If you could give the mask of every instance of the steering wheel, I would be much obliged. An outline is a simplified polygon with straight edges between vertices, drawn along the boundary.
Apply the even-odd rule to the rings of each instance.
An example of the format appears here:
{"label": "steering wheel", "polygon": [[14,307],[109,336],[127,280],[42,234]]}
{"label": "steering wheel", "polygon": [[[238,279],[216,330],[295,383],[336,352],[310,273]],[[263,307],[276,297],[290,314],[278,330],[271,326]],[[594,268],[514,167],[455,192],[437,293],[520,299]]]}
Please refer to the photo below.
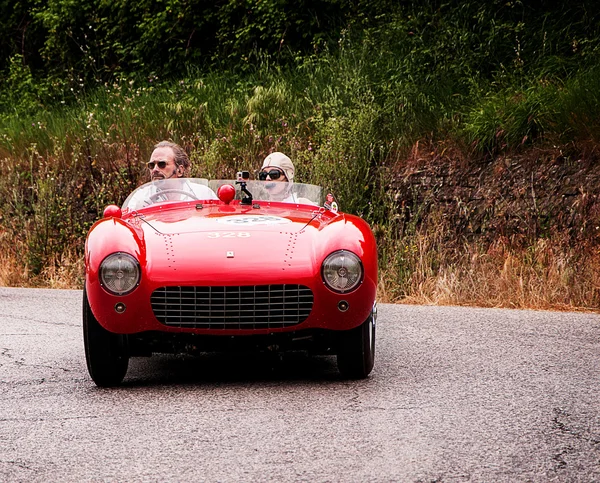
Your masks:
{"label": "steering wheel", "polygon": [[[148,199],[153,202],[157,200],[161,196],[167,194],[177,194],[184,195],[194,200],[198,200],[195,194],[189,192],[189,191],[171,188],[172,189],[165,189],[153,194],[148,196]],[[174,201],[176,200],[171,200]]]}

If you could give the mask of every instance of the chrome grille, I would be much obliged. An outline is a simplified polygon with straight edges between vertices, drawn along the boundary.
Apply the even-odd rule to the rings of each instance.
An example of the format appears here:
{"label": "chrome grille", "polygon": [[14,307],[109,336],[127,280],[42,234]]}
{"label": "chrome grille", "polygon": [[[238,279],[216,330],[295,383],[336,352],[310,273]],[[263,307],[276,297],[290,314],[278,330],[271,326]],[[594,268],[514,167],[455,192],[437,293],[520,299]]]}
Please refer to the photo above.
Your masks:
{"label": "chrome grille", "polygon": [[161,323],[172,327],[218,329],[246,329],[279,328],[300,324],[308,317],[312,309],[313,301],[312,291],[306,286],[291,284],[276,285],[244,286],[169,286],[156,289],[151,296],[151,303],[154,314]]}

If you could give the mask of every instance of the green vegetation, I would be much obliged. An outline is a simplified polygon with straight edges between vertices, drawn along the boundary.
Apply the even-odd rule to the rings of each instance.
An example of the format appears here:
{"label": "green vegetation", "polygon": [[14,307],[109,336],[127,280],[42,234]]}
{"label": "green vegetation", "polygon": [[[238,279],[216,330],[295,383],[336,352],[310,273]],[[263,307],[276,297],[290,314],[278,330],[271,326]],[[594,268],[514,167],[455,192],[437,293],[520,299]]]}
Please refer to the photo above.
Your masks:
{"label": "green vegetation", "polygon": [[[0,183],[0,235],[10,269],[0,273],[1,283],[79,286],[82,277],[80,260],[86,232],[107,203],[121,203],[131,189],[143,179],[143,165],[156,141],[169,138],[187,147],[193,162],[193,175],[230,178],[238,169],[257,169],[262,158],[274,149],[288,153],[297,165],[298,178],[334,191],[344,210],[360,214],[371,223],[380,243],[382,278],[381,292],[387,300],[434,297],[423,287],[440,277],[462,277],[491,245],[463,244],[442,221],[431,215],[426,223],[398,224],[399,202],[389,187],[394,174],[416,145],[452,144],[473,163],[542,146],[563,146],[573,152],[600,141],[600,14],[592,1],[578,1],[551,7],[542,2],[437,2],[342,0],[281,0],[201,2],[197,0],[166,0],[162,2],[55,0],[42,4],[33,1],[0,3],[0,11],[10,27],[0,34],[0,158],[4,171]],[[538,247],[540,240],[530,238],[524,246],[502,246],[497,259],[477,265],[491,277],[504,268],[507,255],[532,268],[531,258],[514,250]],[[591,307],[599,304],[596,293],[576,299],[568,291],[557,304]],[[467,297],[445,297],[452,303],[482,303]],[[539,281],[547,275],[537,263],[531,273]],[[585,261],[569,254],[570,271]],[[538,305],[525,295],[519,306]],[[413,207],[413,220],[424,220],[416,215],[424,207]],[[444,290],[460,293],[455,283]],[[511,305],[500,299],[492,304]]]}

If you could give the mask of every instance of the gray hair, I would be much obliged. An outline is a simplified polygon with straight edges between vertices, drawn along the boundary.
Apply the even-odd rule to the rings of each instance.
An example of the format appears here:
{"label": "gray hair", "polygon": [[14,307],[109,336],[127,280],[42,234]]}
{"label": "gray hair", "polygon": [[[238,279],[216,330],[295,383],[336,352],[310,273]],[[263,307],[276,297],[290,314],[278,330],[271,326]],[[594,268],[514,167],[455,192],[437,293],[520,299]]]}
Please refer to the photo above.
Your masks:
{"label": "gray hair", "polygon": [[174,154],[175,162],[176,166],[182,166],[184,171],[184,175],[188,174],[190,167],[190,161],[188,155],[182,147],[175,143],[168,141],[161,141],[154,146],[154,149],[165,147],[171,148]]}

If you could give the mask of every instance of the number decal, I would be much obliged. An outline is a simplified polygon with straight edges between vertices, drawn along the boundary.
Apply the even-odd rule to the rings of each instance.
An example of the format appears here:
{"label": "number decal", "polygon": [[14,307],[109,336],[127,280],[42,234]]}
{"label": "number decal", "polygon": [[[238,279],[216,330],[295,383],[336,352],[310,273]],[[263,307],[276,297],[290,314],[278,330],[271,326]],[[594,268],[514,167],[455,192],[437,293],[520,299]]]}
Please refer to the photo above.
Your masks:
{"label": "number decal", "polygon": [[235,232],[226,231],[222,232],[208,232],[207,234],[208,238],[247,238],[251,236],[249,232]]}
{"label": "number decal", "polygon": [[229,225],[235,225],[241,228],[244,226],[263,225],[286,224],[291,223],[291,220],[286,218],[270,215],[233,215],[221,217],[216,222]]}

